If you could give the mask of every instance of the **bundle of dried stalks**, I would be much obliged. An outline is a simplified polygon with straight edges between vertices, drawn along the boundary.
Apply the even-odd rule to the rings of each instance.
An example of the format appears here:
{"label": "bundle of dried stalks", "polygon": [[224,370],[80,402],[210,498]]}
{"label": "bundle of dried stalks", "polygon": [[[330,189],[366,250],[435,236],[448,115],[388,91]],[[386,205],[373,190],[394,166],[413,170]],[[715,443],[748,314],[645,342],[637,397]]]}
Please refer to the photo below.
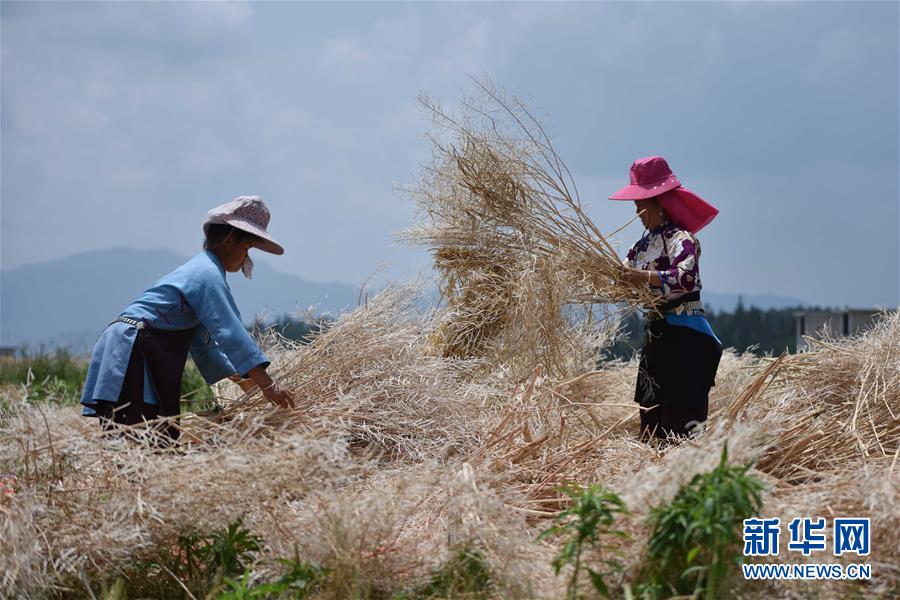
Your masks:
{"label": "bundle of dried stalks", "polygon": [[[560,316],[564,304],[583,302],[629,305],[653,303],[648,290],[619,281],[621,262],[612,246],[585,214],[573,179],[543,127],[521,100],[506,97],[487,82],[476,82],[477,96],[465,100],[458,114],[452,114],[425,96],[420,101],[433,118],[437,131],[432,136],[433,162],[425,168],[420,184],[411,191],[422,219],[403,235],[406,240],[433,249],[449,309],[433,338],[446,357],[488,356],[493,360],[505,361],[522,354],[529,368],[536,364],[561,377],[571,375],[560,362],[566,338],[573,326]],[[542,335],[522,345],[521,332],[543,326]],[[508,335],[512,340],[492,342]]]}
{"label": "bundle of dried stalks", "polygon": [[[299,427],[315,435],[317,431],[338,432],[354,446],[385,455],[386,460],[425,460],[438,455],[451,456],[477,439],[477,431],[465,417],[474,414],[491,391],[465,376],[472,365],[431,356],[424,351],[429,327],[427,317],[415,314],[415,289],[404,287],[391,287],[351,313],[345,315],[334,325],[317,336],[313,344],[268,352],[277,368],[270,370],[281,386],[291,391],[297,403],[294,410],[275,410],[260,393],[241,397],[212,418],[219,423],[239,420],[256,414],[273,425]],[[202,439],[207,421],[197,421],[186,425],[188,431]]]}
{"label": "bundle of dried stalks", "polygon": [[485,345],[497,337],[509,320],[510,298],[514,291],[516,276],[509,268],[515,262],[510,256],[502,262],[493,262],[490,256],[479,255],[478,250],[470,248],[454,247],[450,248],[439,248],[435,251],[434,262],[444,281],[442,292],[449,299],[453,317],[442,321],[431,335],[430,340],[444,357],[465,358],[484,355]]}

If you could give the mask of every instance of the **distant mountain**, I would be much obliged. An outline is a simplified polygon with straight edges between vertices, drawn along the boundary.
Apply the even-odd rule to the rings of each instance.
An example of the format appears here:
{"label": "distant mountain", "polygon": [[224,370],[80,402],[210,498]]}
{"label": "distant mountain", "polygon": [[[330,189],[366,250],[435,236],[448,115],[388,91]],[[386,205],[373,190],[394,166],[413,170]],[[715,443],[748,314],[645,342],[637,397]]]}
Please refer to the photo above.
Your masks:
{"label": "distant mountain", "polygon": [[754,306],[761,309],[776,309],[803,306],[810,304],[797,298],[768,294],[743,294],[710,292],[703,288],[701,294],[704,305],[717,311],[732,311],[737,307],[739,297],[742,300],[744,307]]}
{"label": "distant mountain", "polygon": [[[166,250],[136,250],[125,247],[77,254],[60,260],[25,266],[0,273],[0,346],[62,346],[81,352],[88,352],[101,329],[156,280],[189,259]],[[251,322],[256,315],[267,314],[294,313],[311,305],[318,305],[318,312],[336,312],[356,304],[357,292],[353,286],[341,283],[318,283],[275,270],[266,263],[257,260],[252,280],[247,280],[239,273],[228,273],[227,278],[245,322]]]}
{"label": "distant mountain", "polygon": [[[88,352],[101,329],[156,280],[189,259],[167,250],[136,250],[125,247],[77,254],[60,260],[26,266],[0,273],[0,346],[61,346],[80,352]],[[228,280],[245,321],[249,324],[257,315],[274,316],[284,313],[294,313],[311,305],[317,305],[317,312],[337,313],[357,303],[357,289],[348,284],[310,282],[298,276],[281,272],[258,260],[251,280],[247,280],[239,273],[228,274]],[[734,309],[740,295],[746,307],[781,308],[807,304],[797,298],[769,295],[717,293],[703,290],[704,303],[717,311]]]}

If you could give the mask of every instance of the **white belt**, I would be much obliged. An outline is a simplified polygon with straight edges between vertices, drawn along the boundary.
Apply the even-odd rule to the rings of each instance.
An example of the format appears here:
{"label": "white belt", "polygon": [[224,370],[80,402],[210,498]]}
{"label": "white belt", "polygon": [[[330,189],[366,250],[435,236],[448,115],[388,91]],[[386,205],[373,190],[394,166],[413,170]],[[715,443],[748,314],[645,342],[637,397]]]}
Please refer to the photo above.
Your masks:
{"label": "white belt", "polygon": [[703,311],[703,306],[702,301],[691,301],[680,304],[670,311],[673,314],[679,315],[687,311],[694,311],[698,310]]}
{"label": "white belt", "polygon": [[122,316],[110,322],[108,326],[113,324],[117,322],[122,322],[133,326],[140,330],[144,328],[146,324],[143,320],[137,320]]}
{"label": "white belt", "polygon": [[685,302],[661,314],[658,311],[652,310],[644,312],[649,320],[652,321],[662,319],[667,314],[681,315],[685,313],[692,315],[698,315],[705,316],[702,301],[688,301],[690,302]]}

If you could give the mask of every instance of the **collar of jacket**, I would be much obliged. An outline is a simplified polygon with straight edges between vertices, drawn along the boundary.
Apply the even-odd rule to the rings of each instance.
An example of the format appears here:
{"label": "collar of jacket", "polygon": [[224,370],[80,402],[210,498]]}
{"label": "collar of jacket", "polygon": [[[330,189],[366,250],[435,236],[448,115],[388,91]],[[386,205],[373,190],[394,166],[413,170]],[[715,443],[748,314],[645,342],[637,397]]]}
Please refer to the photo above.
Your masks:
{"label": "collar of jacket", "polygon": [[210,250],[205,250],[205,252],[210,259],[217,267],[224,278],[226,275],[224,267],[218,256],[214,252]]}

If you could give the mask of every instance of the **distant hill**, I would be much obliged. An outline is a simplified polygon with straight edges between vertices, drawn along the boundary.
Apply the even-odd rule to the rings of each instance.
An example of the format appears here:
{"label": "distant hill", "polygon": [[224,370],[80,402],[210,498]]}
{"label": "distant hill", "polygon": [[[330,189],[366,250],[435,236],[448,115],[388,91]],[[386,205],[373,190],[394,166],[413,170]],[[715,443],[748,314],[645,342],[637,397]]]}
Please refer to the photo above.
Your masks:
{"label": "distant hill", "polygon": [[[153,282],[189,259],[167,250],[137,250],[126,247],[77,254],[60,260],[25,266],[0,273],[0,346],[63,346],[78,352],[89,351],[100,330]],[[258,260],[253,279],[248,281],[240,273],[228,274],[228,280],[245,321],[249,323],[258,315],[273,316],[282,313],[292,313],[315,304],[320,312],[336,313],[357,303],[357,289],[348,284],[310,282],[298,276],[281,272]],[[741,294],[745,307],[756,306],[763,309],[791,307],[806,304],[797,298],[769,295]],[[734,311],[740,294],[717,293],[703,290],[704,303],[717,311]]]}
{"label": "distant hill", "polygon": [[[77,254],[60,260],[25,266],[0,273],[0,346],[30,345],[63,346],[81,352],[88,352],[101,329],[156,280],[189,259],[167,250],[137,250],[126,247]],[[227,278],[245,321],[250,323],[256,315],[297,311],[314,304],[322,311],[337,312],[356,303],[357,291],[353,286],[341,283],[318,283],[276,270],[261,261],[257,261],[252,280],[247,280],[239,273],[228,274]]]}

